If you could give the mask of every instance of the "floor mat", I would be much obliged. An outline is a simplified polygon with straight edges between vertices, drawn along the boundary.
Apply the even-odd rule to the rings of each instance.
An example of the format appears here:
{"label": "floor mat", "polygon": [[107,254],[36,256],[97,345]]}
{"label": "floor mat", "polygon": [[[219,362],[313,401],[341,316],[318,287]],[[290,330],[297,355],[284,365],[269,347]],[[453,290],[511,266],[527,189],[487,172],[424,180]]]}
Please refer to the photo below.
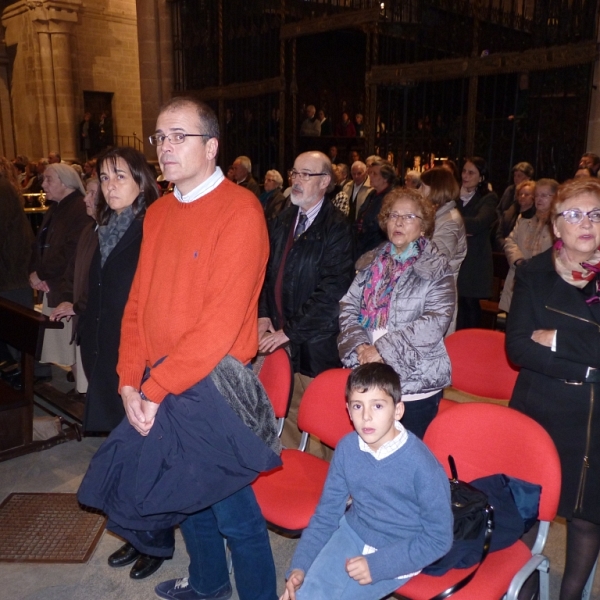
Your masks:
{"label": "floor mat", "polygon": [[0,506],[0,562],[78,563],[87,562],[103,532],[106,520],[103,514],[87,509],[82,509],[78,502],[75,494],[49,493],[12,493]]}

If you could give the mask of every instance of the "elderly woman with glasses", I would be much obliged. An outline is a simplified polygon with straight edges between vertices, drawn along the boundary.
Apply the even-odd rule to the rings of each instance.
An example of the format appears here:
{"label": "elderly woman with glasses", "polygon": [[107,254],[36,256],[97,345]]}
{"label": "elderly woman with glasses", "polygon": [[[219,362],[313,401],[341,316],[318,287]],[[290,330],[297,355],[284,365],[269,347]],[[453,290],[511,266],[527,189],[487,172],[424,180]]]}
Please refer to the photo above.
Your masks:
{"label": "elderly woman with glasses", "polygon": [[557,239],[552,248],[534,257],[524,266],[517,268],[515,288],[507,325],[507,349],[510,359],[521,367],[509,406],[531,416],[546,429],[554,441],[561,461],[562,481],[558,514],[567,520],[567,558],[559,600],[579,600],[600,549],[600,412],[598,404],[600,396],[600,181],[592,179],[571,180],[559,187],[550,209],[550,219]]}
{"label": "elderly woman with glasses", "polygon": [[383,362],[393,367],[401,379],[405,412],[402,421],[405,427],[421,438],[436,414],[443,388],[450,384],[450,362],[442,339],[453,317],[456,298],[454,278],[446,257],[438,253],[431,242],[435,224],[435,210],[429,200],[416,190],[397,188],[387,193],[379,215],[379,222],[389,241],[363,256],[357,264],[358,272],[349,290],[340,303],[340,331],[338,347],[343,364],[350,368],[370,362]]}

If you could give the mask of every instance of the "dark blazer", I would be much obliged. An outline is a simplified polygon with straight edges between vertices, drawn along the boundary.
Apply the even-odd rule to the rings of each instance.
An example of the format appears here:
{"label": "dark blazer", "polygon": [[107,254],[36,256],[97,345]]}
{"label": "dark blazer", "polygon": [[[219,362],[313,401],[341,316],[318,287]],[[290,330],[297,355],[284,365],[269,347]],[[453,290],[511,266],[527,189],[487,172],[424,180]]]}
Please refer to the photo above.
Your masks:
{"label": "dark blazer", "polygon": [[[507,324],[507,350],[510,360],[522,367],[509,405],[535,419],[551,434],[560,456],[562,469],[562,489],[558,514],[566,518],[579,517],[600,524],[600,387],[598,383],[585,382],[589,366],[600,370],[600,304],[588,305],[585,301],[591,294],[592,282],[583,291],[565,282],[554,270],[551,249],[533,258],[528,264],[517,268],[515,288]],[[532,332],[538,329],[557,330],[556,352],[531,340]],[[589,447],[586,452],[587,427],[591,409]],[[590,468],[584,468],[583,462],[587,453]]]}
{"label": "dark blazer", "polygon": [[387,236],[380,227],[378,220],[378,216],[381,209],[384,197],[393,188],[388,186],[383,192],[379,193],[373,188],[361,206],[353,225],[354,229],[355,243],[355,261],[366,252],[375,248],[385,241],[387,241]]}
{"label": "dark blazer", "polygon": [[457,284],[459,297],[482,298],[489,298],[492,293],[493,271],[491,232],[497,218],[496,208],[498,201],[497,194],[485,190],[478,190],[470,201],[465,206],[459,199],[456,206],[463,218],[467,235],[467,253],[459,272]]}
{"label": "dark blazer", "polygon": [[143,218],[136,218],[107,258],[105,265],[101,267],[100,248],[97,248],[92,259],[89,274],[89,291],[85,311],[79,316],[78,333],[83,365],[88,381],[88,386],[83,424],[84,431],[103,432],[110,431],[119,424],[125,415],[121,397],[118,393],[118,376],[116,370],[120,337],[122,317],[137,266],[142,238]]}
{"label": "dark blazer", "polygon": [[252,176],[253,175],[249,175],[244,181],[238,184],[239,185],[247,189],[256,195],[258,199],[260,196],[260,186]]}
{"label": "dark blazer", "polygon": [[282,304],[284,323],[279,322],[275,297],[275,287],[283,254],[299,210],[297,206],[292,206],[282,212],[271,224],[269,234],[271,252],[259,308],[259,317],[270,317],[275,328],[282,329],[290,339],[291,354],[294,371],[313,378],[326,369],[341,367],[337,349],[337,336],[339,332],[339,302],[348,290],[354,276],[351,228],[345,216],[325,199],[316,219],[292,246],[285,262],[283,277]]}
{"label": "dark blazer", "polygon": [[278,188],[267,198],[266,205],[264,209],[267,221],[270,221],[276,218],[280,213],[283,210],[291,204],[291,200],[289,196],[286,198],[283,194],[281,188]]}
{"label": "dark blazer", "polygon": [[50,289],[48,296],[48,303],[49,307],[56,307],[61,301],[61,288],[63,277],[70,262],[74,257],[78,241],[81,233],[86,224],[91,222],[91,218],[86,214],[83,196],[79,190],[75,190],[59,202],[52,205],[48,210],[45,215],[35,241],[29,270],[30,274],[35,271],[40,279],[47,282]]}

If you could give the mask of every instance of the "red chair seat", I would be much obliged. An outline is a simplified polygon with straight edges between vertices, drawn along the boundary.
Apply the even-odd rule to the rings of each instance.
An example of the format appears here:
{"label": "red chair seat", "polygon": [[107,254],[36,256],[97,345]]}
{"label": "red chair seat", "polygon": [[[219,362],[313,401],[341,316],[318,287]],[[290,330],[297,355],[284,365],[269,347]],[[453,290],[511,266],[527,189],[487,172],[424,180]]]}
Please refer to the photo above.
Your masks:
{"label": "red chair seat", "polygon": [[259,505],[266,521],[282,529],[297,532],[307,527],[309,521],[315,510],[321,495],[329,467],[329,463],[310,454],[292,449],[284,449],[280,455],[284,466],[260,475],[252,485]]}
{"label": "red chair seat", "polygon": [[[522,541],[518,541],[510,547],[489,554],[473,579],[466,587],[451,596],[454,600],[471,600],[487,598],[501,598],[506,592],[514,576],[528,561],[532,555],[528,547]],[[406,584],[397,590],[397,594],[411,600],[428,600],[456,583],[476,568],[472,567],[468,569],[454,569],[440,577],[436,577],[422,574],[415,577]]]}

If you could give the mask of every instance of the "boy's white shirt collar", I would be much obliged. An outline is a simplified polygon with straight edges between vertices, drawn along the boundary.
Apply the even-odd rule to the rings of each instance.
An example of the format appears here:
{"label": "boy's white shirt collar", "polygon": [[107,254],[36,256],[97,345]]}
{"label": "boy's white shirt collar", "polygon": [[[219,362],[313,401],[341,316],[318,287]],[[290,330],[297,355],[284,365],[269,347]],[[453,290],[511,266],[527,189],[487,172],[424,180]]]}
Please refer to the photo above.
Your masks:
{"label": "boy's white shirt collar", "polygon": [[402,447],[406,442],[408,438],[408,433],[400,421],[395,421],[394,426],[399,433],[392,439],[382,445],[377,451],[373,451],[366,442],[365,443],[359,435],[359,449],[370,454],[377,460],[381,460],[391,455]]}

